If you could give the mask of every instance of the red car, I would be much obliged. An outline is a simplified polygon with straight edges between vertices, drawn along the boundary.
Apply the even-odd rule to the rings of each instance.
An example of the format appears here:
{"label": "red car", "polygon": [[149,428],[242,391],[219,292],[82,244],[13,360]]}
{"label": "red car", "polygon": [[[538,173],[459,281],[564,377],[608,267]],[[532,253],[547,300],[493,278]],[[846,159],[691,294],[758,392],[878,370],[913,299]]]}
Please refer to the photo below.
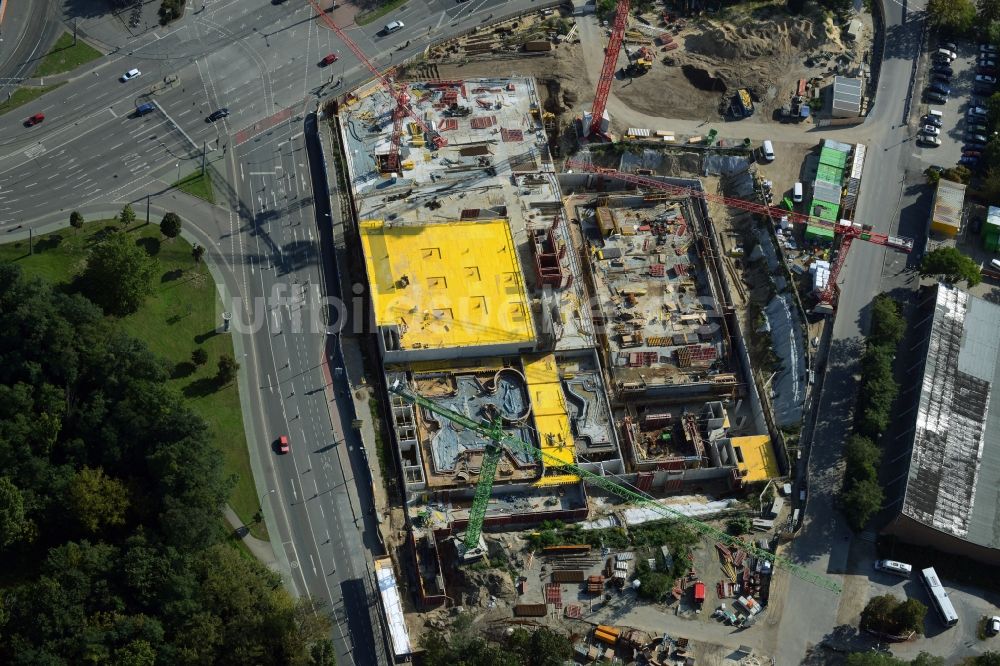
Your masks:
{"label": "red car", "polygon": [[37,113],[30,117],[24,122],[25,126],[30,127],[38,124],[45,120],[45,116],[43,113]]}
{"label": "red car", "polygon": [[968,151],[963,151],[962,155],[968,157],[973,157],[977,158],[981,157],[981,152],[974,150],[966,150]]}
{"label": "red car", "polygon": [[337,61],[339,57],[334,53],[330,53],[321,60],[320,63],[321,66],[327,66]]}
{"label": "red car", "polygon": [[290,451],[290,447],[289,440],[287,435],[283,435],[279,437],[278,446],[279,453],[286,454]]}

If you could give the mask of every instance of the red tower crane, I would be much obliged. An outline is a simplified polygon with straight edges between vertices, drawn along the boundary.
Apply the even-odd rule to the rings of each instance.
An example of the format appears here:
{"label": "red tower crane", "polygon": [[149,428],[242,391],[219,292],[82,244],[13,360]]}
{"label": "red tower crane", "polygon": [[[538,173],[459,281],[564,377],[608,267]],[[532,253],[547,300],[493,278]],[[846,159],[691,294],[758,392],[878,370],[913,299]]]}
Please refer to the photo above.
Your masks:
{"label": "red tower crane", "polygon": [[870,226],[845,220],[835,224],[817,217],[791,211],[777,207],[736,198],[727,197],[662,182],[653,178],[599,167],[587,162],[567,160],[566,167],[624,181],[642,186],[667,192],[675,196],[698,198],[774,218],[786,217],[795,224],[816,226],[830,229],[841,236],[841,246],[832,266],[827,286],[820,294],[821,302],[833,306],[837,279],[845,261],[852,242],[856,239],[887,246],[909,253],[913,247],[913,239],[891,236],[872,231]]}
{"label": "red tower crane", "polygon": [[592,109],[592,115],[589,133],[603,135],[601,124],[606,107],[607,100],[617,66],[618,57],[625,33],[630,5],[630,0],[618,0],[615,12],[615,18],[605,56],[594,102]]}
{"label": "red tower crane", "polygon": [[377,69],[364,52],[332,19],[319,5],[316,0],[308,0],[320,18],[373,74],[380,82],[396,103],[392,111],[393,123],[393,131],[390,147],[390,152],[386,161],[384,171],[393,172],[401,172],[401,166],[399,155],[403,120],[407,115],[414,120],[436,148],[447,145],[447,140],[439,133],[431,131],[410,105],[410,99],[404,86],[397,87],[391,79]]}

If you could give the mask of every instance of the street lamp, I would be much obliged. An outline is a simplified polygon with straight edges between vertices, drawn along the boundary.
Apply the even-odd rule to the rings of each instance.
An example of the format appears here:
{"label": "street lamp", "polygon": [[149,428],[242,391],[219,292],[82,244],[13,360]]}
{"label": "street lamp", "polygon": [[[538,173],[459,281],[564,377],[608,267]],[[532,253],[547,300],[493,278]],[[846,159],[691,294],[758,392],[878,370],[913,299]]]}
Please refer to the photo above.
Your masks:
{"label": "street lamp", "polygon": [[271,489],[266,492],[262,494],[259,503],[262,508],[263,502],[265,497],[276,492],[276,490],[275,489]]}

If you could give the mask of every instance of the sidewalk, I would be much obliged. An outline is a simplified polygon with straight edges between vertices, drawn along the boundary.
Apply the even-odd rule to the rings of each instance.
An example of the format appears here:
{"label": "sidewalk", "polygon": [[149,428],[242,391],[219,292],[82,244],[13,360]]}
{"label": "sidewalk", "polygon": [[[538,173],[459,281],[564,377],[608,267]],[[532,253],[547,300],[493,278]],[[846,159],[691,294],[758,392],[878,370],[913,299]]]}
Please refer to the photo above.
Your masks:
{"label": "sidewalk", "polygon": [[280,574],[284,573],[278,563],[271,543],[258,539],[250,534],[248,528],[227,504],[224,510],[224,514],[227,521],[234,529],[236,537],[241,540],[257,559],[271,570]]}

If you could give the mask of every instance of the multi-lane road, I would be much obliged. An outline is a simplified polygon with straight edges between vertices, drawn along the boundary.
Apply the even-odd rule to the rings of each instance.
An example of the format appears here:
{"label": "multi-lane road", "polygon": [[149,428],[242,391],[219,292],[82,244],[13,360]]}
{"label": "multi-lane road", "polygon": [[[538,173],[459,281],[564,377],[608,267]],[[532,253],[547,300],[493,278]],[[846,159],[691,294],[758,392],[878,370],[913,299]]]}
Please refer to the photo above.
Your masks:
{"label": "multi-lane road", "polygon": [[[334,621],[333,638],[340,663],[368,664],[389,662],[372,581],[371,555],[380,549],[366,460],[354,429],[344,426],[351,414],[346,382],[323,305],[328,296],[338,293],[330,224],[339,214],[339,206],[331,210],[314,112],[322,95],[370,77],[367,69],[305,3],[213,2],[176,24],[131,37],[111,21],[81,19],[81,30],[110,53],[85,71],[45,81],[62,85],[17,112],[0,115],[0,234],[9,238],[66,221],[70,210],[111,211],[127,202],[180,213],[192,238],[206,247],[231,321],[232,339],[241,364],[240,387],[253,470],[279,567],[296,593],[310,596]],[[533,2],[415,0],[385,20],[404,20],[408,29],[385,38],[376,35],[379,25],[347,28],[350,35],[380,69],[408,57],[441,36],[476,25],[488,17],[533,6]],[[22,46],[0,41],[0,72],[23,78],[38,55],[24,51],[24,43],[54,38],[60,26],[8,13],[3,36],[17,35]],[[203,159],[214,175],[218,206],[179,196],[169,185],[200,167]],[[274,444],[281,434],[290,437],[291,453],[278,456]],[[229,117],[210,124],[204,117],[221,106],[230,109]],[[26,129],[22,116],[45,112],[45,123]],[[327,53],[338,53],[339,61],[325,68],[318,63]],[[123,84],[118,77],[136,67],[143,75]],[[37,1],[19,7],[29,13],[49,6]],[[154,102],[156,110],[138,117],[136,107]],[[343,10],[330,13],[336,22]]]}

